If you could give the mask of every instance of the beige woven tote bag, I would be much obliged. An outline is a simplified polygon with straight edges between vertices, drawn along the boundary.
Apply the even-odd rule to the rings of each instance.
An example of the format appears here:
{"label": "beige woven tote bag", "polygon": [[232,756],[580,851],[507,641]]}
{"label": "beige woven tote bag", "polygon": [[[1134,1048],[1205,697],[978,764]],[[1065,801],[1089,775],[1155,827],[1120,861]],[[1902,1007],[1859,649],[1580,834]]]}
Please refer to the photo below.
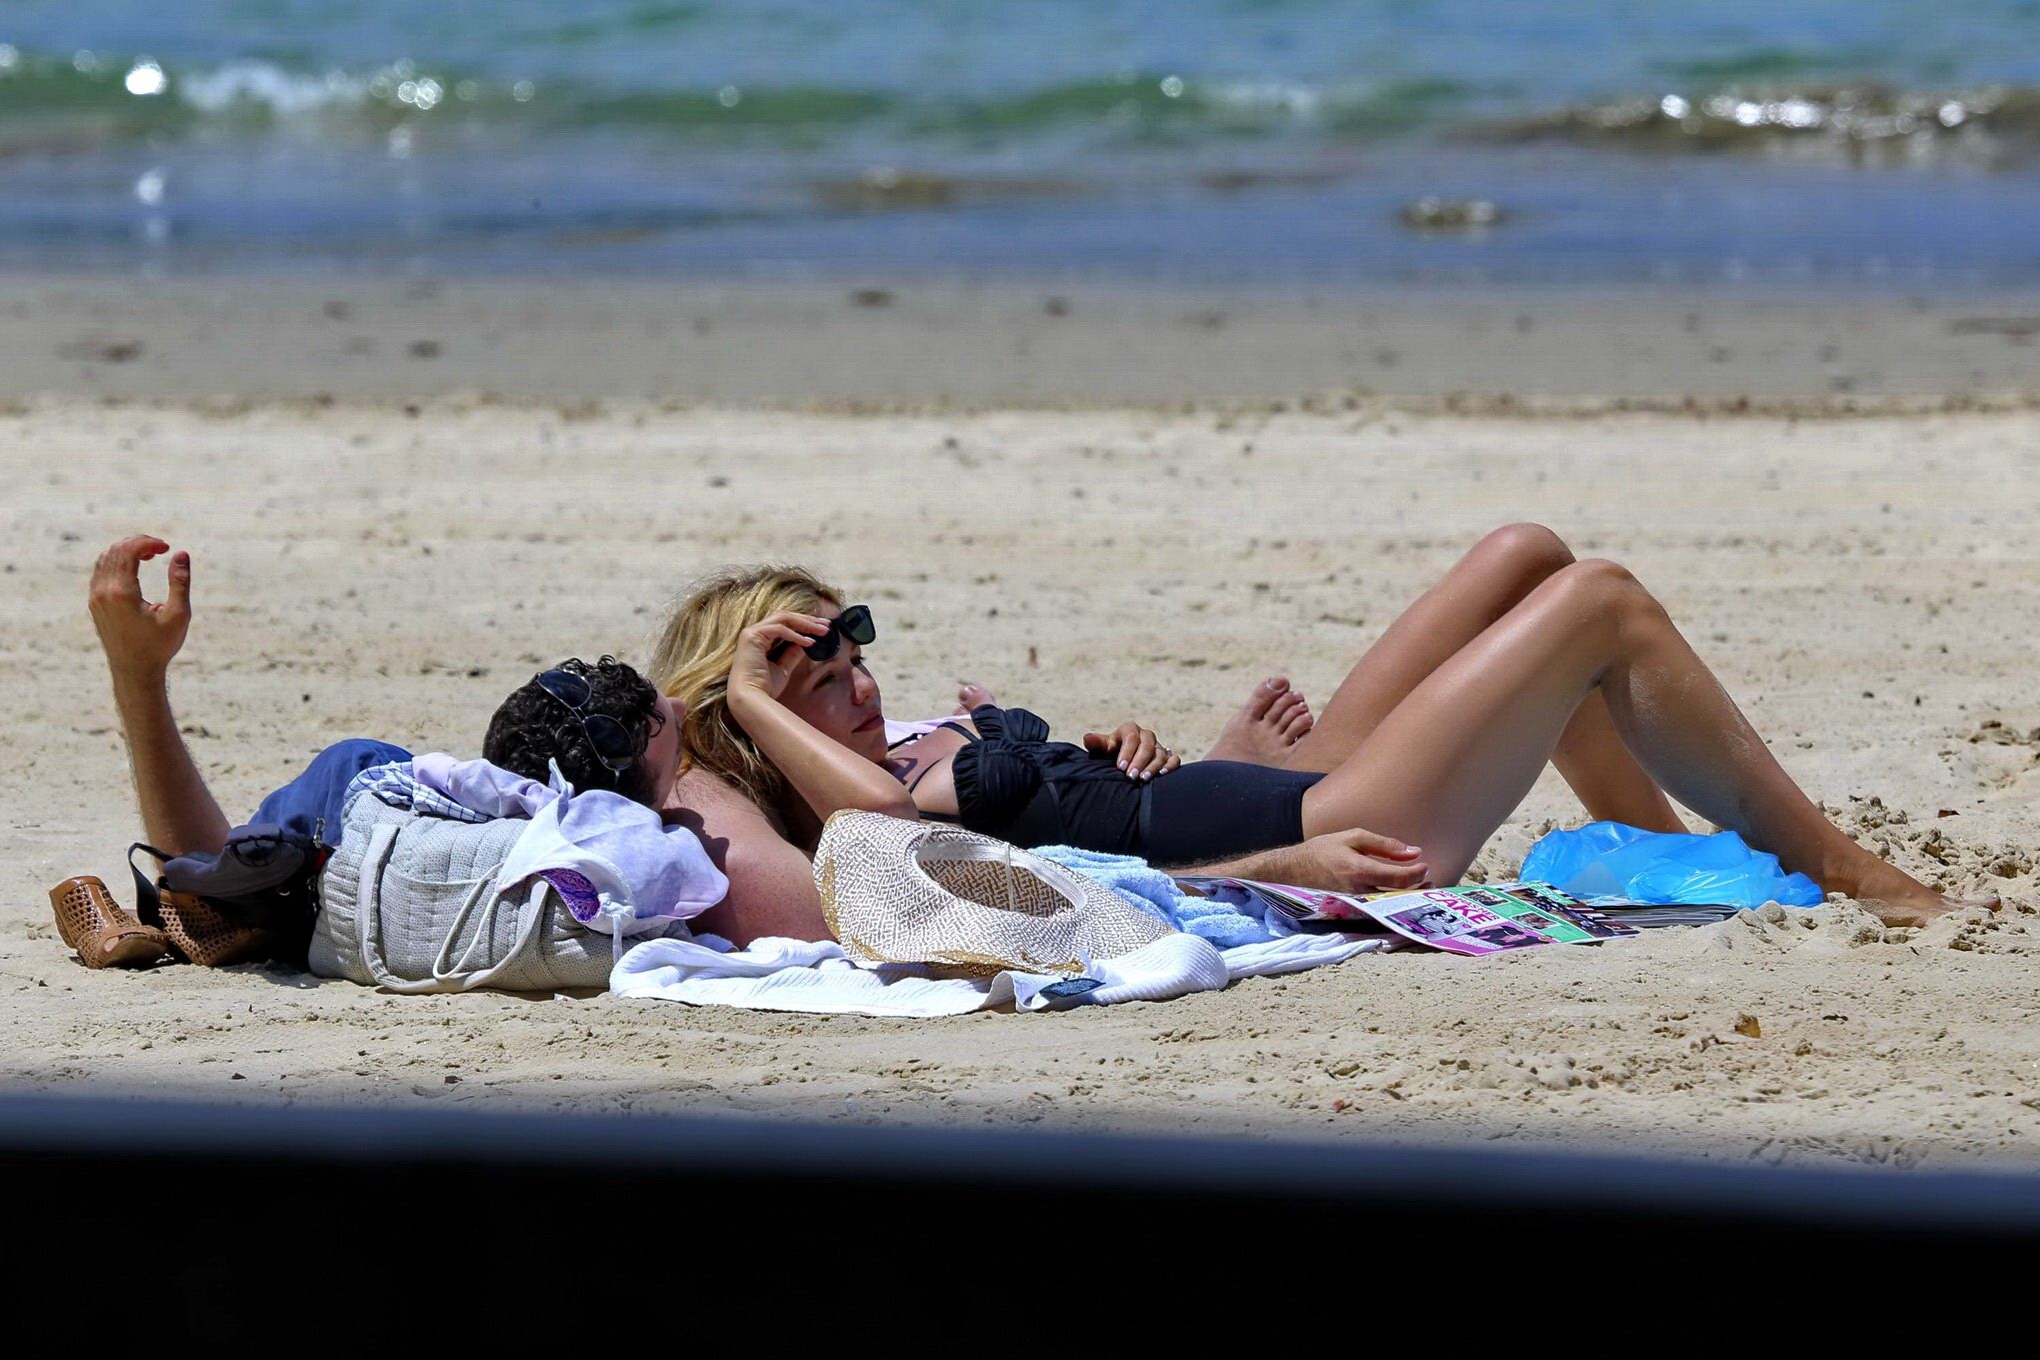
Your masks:
{"label": "beige woven tote bag", "polygon": [[845,810],[829,818],[814,857],[815,875],[825,917],[846,952],[858,961],[935,964],[979,974],[1013,971],[1071,976],[1083,973],[1089,960],[1117,957],[1172,933],[1172,927],[1126,902],[1109,888],[1017,847],[952,825]]}
{"label": "beige woven tote bag", "polygon": [[[497,873],[529,823],[509,818],[474,825],[396,809],[365,793],[347,810],[341,842],[320,877],[320,904],[309,949],[310,972],[404,993],[454,992],[485,988],[528,992],[606,988],[620,941],[580,926],[544,879],[502,888]],[[686,927],[677,921],[658,933],[685,937]]]}

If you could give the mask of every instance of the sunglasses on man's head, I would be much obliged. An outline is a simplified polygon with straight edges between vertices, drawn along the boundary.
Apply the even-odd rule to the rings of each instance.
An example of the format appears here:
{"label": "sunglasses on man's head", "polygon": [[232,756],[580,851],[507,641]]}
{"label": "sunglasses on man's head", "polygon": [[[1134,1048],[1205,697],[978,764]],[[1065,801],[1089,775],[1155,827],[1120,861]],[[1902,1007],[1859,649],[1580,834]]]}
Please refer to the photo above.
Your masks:
{"label": "sunglasses on man's head", "polygon": [[[869,646],[875,639],[877,633],[869,605],[857,604],[844,609],[830,624],[827,632],[814,638],[803,654],[812,662],[821,663],[833,657],[846,639],[859,646]],[[793,643],[782,640],[767,650],[767,660],[776,662]]]}
{"label": "sunglasses on man's head", "polygon": [[643,747],[624,724],[604,714],[587,712],[586,708],[592,696],[592,685],[584,675],[572,670],[557,668],[540,673],[534,680],[543,690],[570,711],[600,762],[614,773],[622,774],[630,769],[642,753]]}

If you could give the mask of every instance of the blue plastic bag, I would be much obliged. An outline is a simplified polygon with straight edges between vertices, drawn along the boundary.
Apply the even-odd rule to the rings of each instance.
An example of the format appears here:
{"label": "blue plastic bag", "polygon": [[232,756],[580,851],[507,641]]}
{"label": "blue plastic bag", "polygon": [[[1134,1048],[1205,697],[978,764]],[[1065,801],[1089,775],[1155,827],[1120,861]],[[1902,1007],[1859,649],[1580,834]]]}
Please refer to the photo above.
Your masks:
{"label": "blue plastic bag", "polygon": [[1533,846],[1521,869],[1523,881],[1545,882],[1581,899],[1613,898],[1656,905],[1707,903],[1755,907],[1774,901],[1787,906],[1816,907],[1825,901],[1821,887],[1802,873],[1785,874],[1775,856],[1751,849],[1736,832],[1726,831],[1711,835],[1656,833],[1619,823],[1603,821],[1547,834]]}

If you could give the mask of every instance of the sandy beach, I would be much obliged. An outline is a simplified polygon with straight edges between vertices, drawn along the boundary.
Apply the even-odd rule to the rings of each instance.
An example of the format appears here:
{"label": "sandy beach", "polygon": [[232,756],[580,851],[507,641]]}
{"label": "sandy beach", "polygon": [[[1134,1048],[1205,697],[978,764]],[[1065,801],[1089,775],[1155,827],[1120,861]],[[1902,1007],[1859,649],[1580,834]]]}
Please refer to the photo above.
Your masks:
{"label": "sandy beach", "polygon": [[[477,1107],[765,1113],[803,1118],[1607,1145],[1768,1162],[1934,1165],[2040,1161],[2040,652],[2040,412],[2033,411],[2031,353],[1997,304],[1888,305],[1884,325],[1774,308],[1772,339],[1715,362],[1682,309],[1637,309],[1625,333],[1583,303],[1480,329],[1461,312],[1347,337],[1419,358],[1361,383],[1300,320],[1191,322],[1195,301],[1104,324],[1105,303],[1007,300],[1011,325],[964,326],[946,365],[911,296],[709,319],[639,298],[604,312],[529,293],[524,327],[459,292],[242,290],[206,313],[186,290],[38,281],[11,291],[6,316],[0,683],[14,777],[0,801],[0,1066],[15,1089],[275,1102],[444,1102]],[[875,605],[883,631],[872,657],[893,716],[945,711],[966,677],[1067,727],[1137,716],[1196,753],[1261,674],[1284,672],[1317,704],[1405,601],[1487,528],[1518,519],[1551,524],[1583,554],[1620,559],[1658,592],[1791,771],[1864,843],[1952,891],[2002,893],[2006,909],[1888,931],[1848,902],[1485,961],[1403,953],[1158,1005],[913,1023],[760,1014],[592,998],[400,997],[264,968],[91,973],[56,941],[43,892],[62,876],[96,872],[126,896],[121,850],[137,833],[121,744],[83,601],[86,570],[106,541],[147,529],[196,554],[196,624],[172,691],[194,753],[239,814],[325,742],[357,734],[471,754],[495,701],[545,660],[608,649],[641,659],[664,606],[696,572],[733,558],[803,560]],[[1481,870],[1506,874],[1541,831],[1581,815],[1550,776],[1482,855]],[[1546,316],[1563,335],[1657,335],[1661,352],[1600,373],[1579,344],[1529,345]],[[578,335],[604,338],[570,366],[547,362]],[[844,369],[801,367],[821,344],[812,317]],[[847,342],[868,324],[912,346]],[[1254,364],[1222,379],[1232,344]]]}

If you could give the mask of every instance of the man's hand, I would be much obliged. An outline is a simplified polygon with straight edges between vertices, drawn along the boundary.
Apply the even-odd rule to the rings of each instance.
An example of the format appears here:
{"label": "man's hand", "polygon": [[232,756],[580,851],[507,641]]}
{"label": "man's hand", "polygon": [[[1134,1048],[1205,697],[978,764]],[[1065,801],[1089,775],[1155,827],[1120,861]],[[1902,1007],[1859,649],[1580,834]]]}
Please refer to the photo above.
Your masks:
{"label": "man's hand", "polygon": [[1356,829],[1321,835],[1293,845],[1253,853],[1233,859],[1167,869],[1172,875],[1244,878],[1340,892],[1420,889],[1430,882],[1430,871],[1418,848],[1371,831]]}
{"label": "man's hand", "polygon": [[191,563],[188,552],[173,553],[169,566],[168,598],[163,603],[151,603],[143,597],[139,575],[140,563],[170,551],[167,542],[153,536],[140,535],[121,540],[100,555],[90,584],[89,607],[115,679],[160,679],[185,641],[191,617],[190,595]]}
{"label": "man's hand", "polygon": [[1417,888],[1427,883],[1430,872],[1418,848],[1363,828],[1311,837],[1289,852],[1296,876],[1285,880],[1297,886],[1348,892]]}

